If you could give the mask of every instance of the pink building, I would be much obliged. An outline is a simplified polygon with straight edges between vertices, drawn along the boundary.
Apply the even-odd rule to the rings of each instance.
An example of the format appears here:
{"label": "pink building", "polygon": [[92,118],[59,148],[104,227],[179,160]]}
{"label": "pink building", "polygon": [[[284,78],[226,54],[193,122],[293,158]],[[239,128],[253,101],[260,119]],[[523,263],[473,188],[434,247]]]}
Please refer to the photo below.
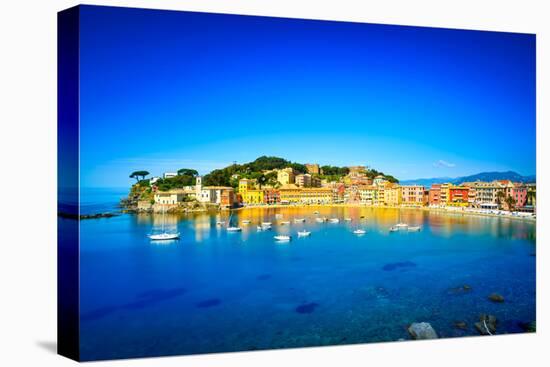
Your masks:
{"label": "pink building", "polygon": [[527,201],[527,188],[525,185],[521,184],[512,184],[514,185],[510,185],[506,188],[506,192],[507,196],[511,196],[515,201],[515,206],[519,208],[519,207],[523,207],[526,205]]}

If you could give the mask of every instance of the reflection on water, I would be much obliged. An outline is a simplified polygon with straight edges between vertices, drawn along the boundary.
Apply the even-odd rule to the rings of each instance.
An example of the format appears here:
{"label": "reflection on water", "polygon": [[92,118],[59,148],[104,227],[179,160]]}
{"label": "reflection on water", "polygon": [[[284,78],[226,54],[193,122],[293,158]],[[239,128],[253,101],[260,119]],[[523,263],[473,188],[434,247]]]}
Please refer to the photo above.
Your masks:
{"label": "reflection on water", "polygon": [[[434,211],[411,209],[357,207],[313,207],[263,208],[253,208],[234,211],[231,217],[232,224],[240,226],[243,230],[241,234],[245,240],[252,233],[257,231],[257,226],[264,222],[272,222],[273,228],[282,233],[292,233],[287,229],[292,227],[298,229],[309,224],[319,224],[315,218],[338,218],[342,221],[338,224],[350,227],[369,228],[384,232],[397,223],[406,223],[410,226],[419,226],[437,236],[448,237],[455,235],[459,232],[478,235],[482,233],[492,236],[535,241],[534,223],[526,221],[458,213],[447,213]],[[165,226],[167,231],[179,231],[178,226],[182,225],[194,232],[194,241],[201,242],[209,239],[212,235],[217,236],[221,235],[229,224],[230,218],[230,212],[196,212],[198,213],[165,214]],[[154,229],[161,229],[163,218],[161,214],[138,214],[135,221],[141,225],[147,225]],[[307,220],[303,224],[294,222],[298,217]],[[352,222],[343,222],[344,218],[351,218]],[[321,225],[336,225],[329,222],[325,222]],[[251,223],[242,223],[248,219]],[[290,221],[290,224],[280,223]],[[223,225],[216,224],[224,221]]]}
{"label": "reflection on water", "polygon": [[[231,215],[231,224],[241,226],[242,232],[227,232],[230,212],[165,214],[166,230],[180,232],[180,240],[153,242],[146,235],[162,226],[162,215],[124,215],[106,220],[81,221],[81,324],[82,358],[87,359],[199,353],[386,341],[410,338],[405,329],[412,322],[429,322],[441,337],[480,335],[473,325],[482,313],[494,315],[499,321],[497,334],[523,332],[522,325],[536,320],[535,288],[536,236],[535,223],[510,219],[417,210],[355,207],[290,207],[237,210]],[[419,233],[402,230],[390,233],[389,228],[398,222],[421,227]],[[277,245],[273,238],[277,233],[294,236],[285,246]],[[487,299],[492,292],[502,295],[506,302],[494,303]],[[257,226],[263,222],[273,222],[272,231],[258,231]],[[316,218],[340,218],[340,223],[317,222]],[[297,232],[303,229],[311,231],[311,236],[298,239]],[[353,229],[366,229],[365,236],[353,235]],[[455,328],[456,321],[464,322],[467,327]],[[306,218],[304,223],[294,223],[295,218]]]}

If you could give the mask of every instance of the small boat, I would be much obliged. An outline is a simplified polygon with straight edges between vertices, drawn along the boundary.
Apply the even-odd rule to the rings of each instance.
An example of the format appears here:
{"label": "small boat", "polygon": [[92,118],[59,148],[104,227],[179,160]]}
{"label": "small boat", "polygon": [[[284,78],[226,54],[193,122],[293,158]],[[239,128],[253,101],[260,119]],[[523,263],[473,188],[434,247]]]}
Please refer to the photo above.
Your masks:
{"label": "small boat", "polygon": [[404,223],[399,223],[393,226],[400,229],[402,229],[400,228],[404,229],[408,227],[408,224]]}
{"label": "small boat", "polygon": [[238,232],[242,230],[240,227],[237,227],[231,226],[227,228],[227,231],[230,232]]}
{"label": "small boat", "polygon": [[315,218],[316,222],[321,223],[325,222],[327,220],[324,218],[316,218],[316,220]]}
{"label": "small boat", "polygon": [[330,223],[338,223],[341,221],[337,218],[332,218],[328,221],[330,221]]}
{"label": "small boat", "polygon": [[421,227],[419,226],[409,226],[408,229],[408,231],[420,231]]}
{"label": "small boat", "polygon": [[315,215],[319,214],[319,211],[314,211],[314,214],[317,214]]}
{"label": "small boat", "polygon": [[393,226],[391,227],[390,227],[389,231],[391,232],[395,232],[399,230],[400,229],[394,226]]}
{"label": "small boat", "polygon": [[346,218],[343,220],[350,222],[352,221],[352,218],[348,218],[350,217]]}
{"label": "small boat", "polygon": [[303,218],[295,218],[294,221],[296,223],[301,223],[305,222],[305,219]]}
{"label": "small boat", "polygon": [[366,233],[366,231],[361,229],[357,229],[353,231],[354,234],[361,235]]}
{"label": "small boat", "polygon": [[179,239],[179,232],[175,232],[177,233],[168,233],[152,234],[148,236],[150,239],[155,241],[170,240]]}
{"label": "small boat", "polygon": [[251,221],[247,219],[245,220],[244,221],[243,219],[242,224],[245,224],[246,225],[251,223]]}
{"label": "small boat", "polygon": [[161,241],[178,239],[180,234],[178,233],[180,232],[167,232],[165,228],[165,214],[166,210],[164,209],[162,213],[162,226],[161,231],[163,232],[156,234],[149,234],[148,237],[153,241]]}
{"label": "small boat", "polygon": [[278,235],[274,236],[274,239],[278,241],[289,241],[291,240],[291,236],[285,235]]}
{"label": "small boat", "polygon": [[272,223],[270,222],[262,222],[261,225],[263,227],[271,227],[272,225]]}
{"label": "small boat", "polygon": [[309,231],[304,230],[302,231],[298,231],[298,236],[301,237],[309,236],[312,233]]}
{"label": "small boat", "polygon": [[281,221],[280,224],[283,225],[288,225],[292,222],[288,221]]}

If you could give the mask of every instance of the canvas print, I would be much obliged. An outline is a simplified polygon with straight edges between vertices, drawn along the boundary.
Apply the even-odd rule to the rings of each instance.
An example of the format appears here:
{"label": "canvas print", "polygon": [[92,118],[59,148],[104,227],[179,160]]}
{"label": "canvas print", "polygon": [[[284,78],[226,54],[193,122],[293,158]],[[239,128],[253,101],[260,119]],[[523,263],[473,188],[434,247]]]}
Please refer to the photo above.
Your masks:
{"label": "canvas print", "polygon": [[94,6],[80,6],[59,12],[59,273],[59,353],[79,361],[481,336],[536,332],[536,156],[535,35],[527,34]]}

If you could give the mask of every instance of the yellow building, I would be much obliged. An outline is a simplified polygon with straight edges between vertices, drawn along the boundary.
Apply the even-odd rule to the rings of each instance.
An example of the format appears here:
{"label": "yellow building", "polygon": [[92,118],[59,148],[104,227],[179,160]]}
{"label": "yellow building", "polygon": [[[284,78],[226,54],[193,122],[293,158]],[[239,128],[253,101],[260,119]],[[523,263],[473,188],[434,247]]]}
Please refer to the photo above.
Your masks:
{"label": "yellow building", "polygon": [[256,181],[249,179],[240,179],[239,182],[239,187],[238,191],[241,196],[243,204],[257,204],[264,203],[265,194],[264,196],[264,190],[260,190],[255,188]]}
{"label": "yellow building", "polygon": [[281,169],[277,171],[277,181],[282,185],[286,185],[293,184],[295,181],[295,176],[294,171],[292,168],[288,167],[288,168]]}
{"label": "yellow building", "polygon": [[359,197],[361,203],[369,205],[378,205],[379,200],[378,199],[378,195],[379,191],[377,187],[370,185],[368,186],[359,186],[357,190]]}
{"label": "yellow building", "polygon": [[244,204],[259,204],[264,203],[264,190],[252,189],[253,190],[248,190],[244,192],[240,192],[242,200]]}
{"label": "yellow building", "polygon": [[334,202],[334,190],[330,188],[301,188],[288,185],[288,187],[284,187],[280,189],[280,199],[281,203],[285,203],[316,204],[328,204]]}
{"label": "yellow building", "polygon": [[384,190],[384,204],[388,206],[397,206],[401,204],[402,200],[402,191],[400,186],[398,185],[387,185]]}

